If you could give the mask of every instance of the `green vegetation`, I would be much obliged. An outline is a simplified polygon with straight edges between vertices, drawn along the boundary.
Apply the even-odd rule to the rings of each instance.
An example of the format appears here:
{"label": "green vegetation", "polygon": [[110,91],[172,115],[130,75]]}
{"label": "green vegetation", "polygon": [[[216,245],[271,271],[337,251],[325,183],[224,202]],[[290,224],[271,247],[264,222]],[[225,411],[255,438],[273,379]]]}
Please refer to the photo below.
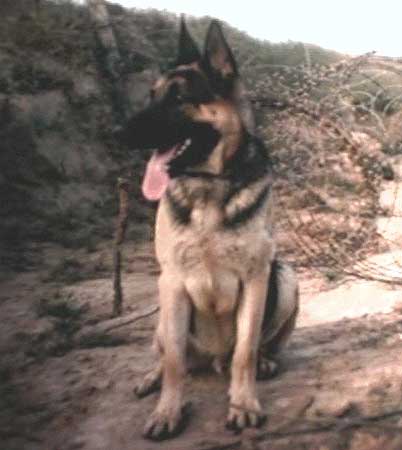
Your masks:
{"label": "green vegetation", "polygon": [[38,318],[42,320],[41,326],[34,335],[30,335],[23,332],[19,332],[19,339],[28,342],[27,355],[37,360],[42,360],[50,356],[61,356],[75,347],[74,336],[80,329],[83,315],[89,308],[85,305],[80,305],[72,295],[64,294],[58,292],[50,298],[43,298],[38,301],[36,311]]}
{"label": "green vegetation", "polygon": [[49,299],[40,299],[37,309],[37,313],[39,317],[43,317],[50,316],[57,319],[64,321],[75,321],[79,320],[86,309],[85,307],[79,306],[76,303],[72,295],[61,296],[58,292],[53,298]]}

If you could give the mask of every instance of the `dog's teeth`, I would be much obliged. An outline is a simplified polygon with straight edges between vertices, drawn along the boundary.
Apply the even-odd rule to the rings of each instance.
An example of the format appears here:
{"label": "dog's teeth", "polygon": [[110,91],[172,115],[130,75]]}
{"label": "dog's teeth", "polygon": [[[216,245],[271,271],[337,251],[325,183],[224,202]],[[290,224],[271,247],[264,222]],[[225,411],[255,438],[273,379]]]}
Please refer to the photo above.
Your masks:
{"label": "dog's teeth", "polygon": [[182,144],[180,148],[177,152],[177,156],[181,155],[190,145],[191,144],[191,140],[189,137],[188,140],[187,138],[183,144]]}

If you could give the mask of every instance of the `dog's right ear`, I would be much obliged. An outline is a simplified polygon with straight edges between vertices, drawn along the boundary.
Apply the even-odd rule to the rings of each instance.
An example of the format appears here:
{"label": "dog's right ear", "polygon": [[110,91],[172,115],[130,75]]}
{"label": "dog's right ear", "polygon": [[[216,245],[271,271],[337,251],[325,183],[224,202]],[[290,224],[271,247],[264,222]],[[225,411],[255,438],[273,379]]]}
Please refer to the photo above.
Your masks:
{"label": "dog's right ear", "polygon": [[183,14],[180,21],[179,44],[178,56],[176,64],[179,65],[187,65],[201,60],[201,54],[195,42],[189,32],[185,23],[184,16]]}
{"label": "dog's right ear", "polygon": [[220,23],[216,20],[213,20],[210,25],[206,36],[203,60],[203,67],[214,87],[219,93],[225,97],[230,96],[233,92],[235,82],[238,78],[238,74],[237,65],[232,51],[224,36]]}

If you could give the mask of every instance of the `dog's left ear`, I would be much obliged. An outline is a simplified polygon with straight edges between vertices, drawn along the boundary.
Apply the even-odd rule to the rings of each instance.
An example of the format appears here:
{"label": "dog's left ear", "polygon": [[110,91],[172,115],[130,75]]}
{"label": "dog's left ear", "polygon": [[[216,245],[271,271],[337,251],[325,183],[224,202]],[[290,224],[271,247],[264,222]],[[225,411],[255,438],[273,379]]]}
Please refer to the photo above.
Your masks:
{"label": "dog's left ear", "polygon": [[195,42],[189,32],[185,23],[183,14],[180,21],[179,43],[178,57],[177,58],[176,65],[187,65],[201,60],[201,54]]}
{"label": "dog's left ear", "polygon": [[203,58],[203,68],[215,86],[214,87],[219,90],[221,94],[225,96],[230,94],[234,84],[234,82],[238,76],[238,71],[236,62],[231,49],[228,44],[223,34],[222,28],[218,21],[214,20],[210,25],[207,33]]}

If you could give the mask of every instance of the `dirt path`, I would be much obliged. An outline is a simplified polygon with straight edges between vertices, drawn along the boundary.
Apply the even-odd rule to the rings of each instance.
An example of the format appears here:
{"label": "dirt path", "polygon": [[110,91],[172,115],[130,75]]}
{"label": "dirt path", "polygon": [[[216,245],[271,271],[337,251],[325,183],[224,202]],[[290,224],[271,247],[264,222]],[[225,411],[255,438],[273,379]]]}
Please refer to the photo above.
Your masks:
{"label": "dirt path", "polygon": [[[186,432],[175,440],[157,444],[141,440],[141,430],[145,419],[155,405],[156,395],[138,401],[132,392],[135,381],[142,377],[153,361],[149,348],[155,316],[106,334],[94,336],[78,345],[73,338],[81,327],[105,319],[111,310],[110,252],[106,245],[91,253],[70,253],[54,246],[42,250],[46,263],[35,271],[18,274],[2,282],[0,294],[0,313],[2,320],[0,331],[0,441],[4,450],[84,450],[219,449],[253,449],[292,450],[305,449],[400,450],[402,446],[402,291],[364,285],[353,284],[332,289],[319,279],[312,279],[310,274],[301,275],[303,306],[298,328],[283,358],[283,370],[277,378],[259,384],[260,396],[270,418],[265,428],[238,436],[227,432],[223,426],[227,405],[226,391],[228,379],[211,374],[189,375],[187,398],[193,403],[193,414]],[[143,245],[124,250],[128,258],[124,280],[126,298],[125,313],[142,308],[155,301],[156,269],[150,247]],[[375,298],[369,305],[359,301],[360,292],[367,292],[366,298]]]}

